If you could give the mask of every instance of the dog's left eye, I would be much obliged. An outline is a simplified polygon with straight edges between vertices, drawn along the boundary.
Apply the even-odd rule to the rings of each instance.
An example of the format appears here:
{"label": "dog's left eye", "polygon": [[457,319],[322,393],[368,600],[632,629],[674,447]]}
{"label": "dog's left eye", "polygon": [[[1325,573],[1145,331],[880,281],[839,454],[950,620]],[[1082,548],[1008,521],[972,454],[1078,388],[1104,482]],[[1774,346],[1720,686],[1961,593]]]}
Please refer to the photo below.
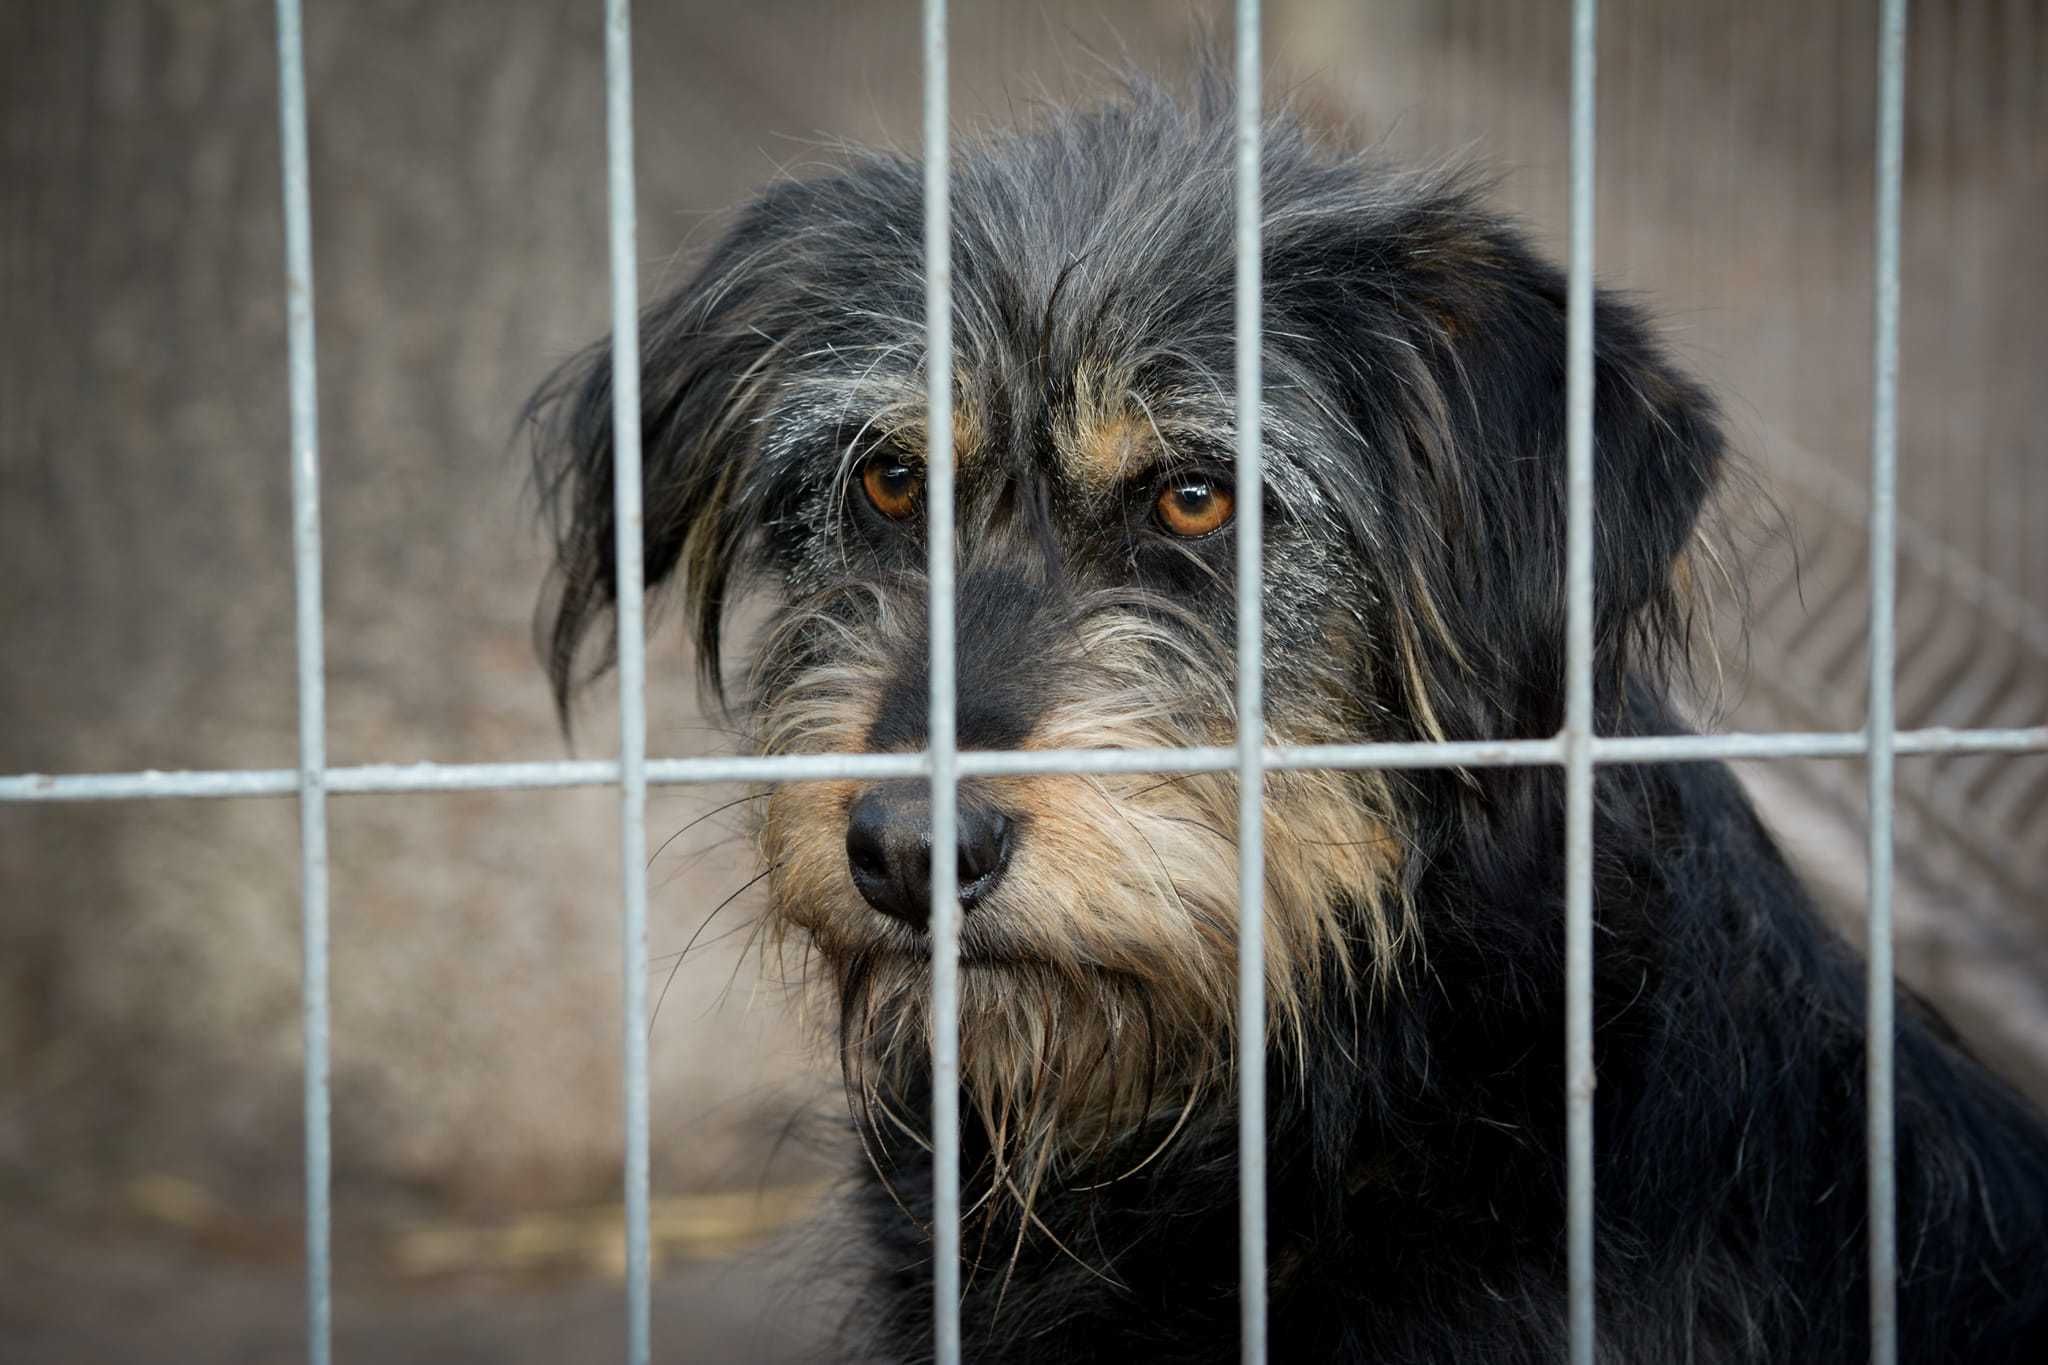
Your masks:
{"label": "dog's left eye", "polygon": [[1234,514],[1234,493],[1226,483],[1204,474],[1181,474],[1170,479],[1160,487],[1155,500],[1155,514],[1162,527],[1179,538],[1197,538],[1211,534],[1229,524]]}
{"label": "dog's left eye", "polygon": [[868,460],[862,468],[861,483],[868,500],[877,511],[891,520],[905,520],[915,511],[923,481],[919,470],[898,459],[887,456],[878,456]]}

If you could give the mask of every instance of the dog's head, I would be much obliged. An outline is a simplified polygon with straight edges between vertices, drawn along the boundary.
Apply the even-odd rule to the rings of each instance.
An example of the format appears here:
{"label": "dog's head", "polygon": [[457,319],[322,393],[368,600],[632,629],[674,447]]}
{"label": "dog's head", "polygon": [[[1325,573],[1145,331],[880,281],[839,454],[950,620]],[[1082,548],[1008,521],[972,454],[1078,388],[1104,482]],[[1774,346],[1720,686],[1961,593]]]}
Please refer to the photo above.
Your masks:
{"label": "dog's head", "polygon": [[[1545,736],[1563,716],[1565,325],[1563,281],[1459,179],[1324,153],[1286,122],[1269,126],[1264,157],[1264,482],[1250,489],[1233,477],[1233,134],[1215,94],[1190,107],[1143,88],[1114,105],[959,149],[952,182],[958,552],[958,743],[967,750],[1226,745],[1234,734],[1234,508],[1259,497],[1264,512],[1266,724],[1274,742]],[[926,744],[925,358],[921,167],[875,155],[833,174],[776,184],[745,210],[689,283],[643,317],[646,580],[682,593],[707,683],[767,754],[915,750]],[[1228,1071],[1233,1050],[1237,790],[1228,773],[1173,777],[1040,776],[966,781],[961,792],[963,1079],[997,1144],[1096,1137],[1180,1111]],[[855,1099],[883,1103],[926,1054],[928,812],[921,783],[810,782],[777,787],[759,827],[773,927],[831,992]],[[1321,1000],[1395,988],[1419,938],[1405,890],[1431,837],[1384,774],[1283,772],[1267,779],[1266,907],[1273,1047],[1300,1052]],[[1632,311],[1603,299],[1597,323],[1597,683],[1608,707],[1682,635],[1681,561],[1717,474],[1721,443],[1705,398],[1670,369]],[[613,602],[610,361],[602,346],[568,366],[537,402],[543,481],[559,514],[560,585],[545,641],[560,695],[580,678],[579,646]],[[723,673],[730,608],[751,592],[773,607],[738,682]]]}

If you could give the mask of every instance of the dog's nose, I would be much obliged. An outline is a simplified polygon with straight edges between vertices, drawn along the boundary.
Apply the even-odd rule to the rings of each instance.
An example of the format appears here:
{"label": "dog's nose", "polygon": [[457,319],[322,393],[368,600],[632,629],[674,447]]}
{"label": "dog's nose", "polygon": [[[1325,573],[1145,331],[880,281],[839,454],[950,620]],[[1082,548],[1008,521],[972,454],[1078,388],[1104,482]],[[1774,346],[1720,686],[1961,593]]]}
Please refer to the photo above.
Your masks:
{"label": "dog's nose", "polygon": [[[862,796],[852,807],[846,840],[847,855],[853,882],[865,900],[876,909],[917,929],[926,929],[930,913],[932,828],[929,787],[920,781],[883,782]],[[1008,862],[1012,844],[1012,822],[999,810],[963,800],[956,821],[957,871],[962,909],[971,909],[993,889]]]}

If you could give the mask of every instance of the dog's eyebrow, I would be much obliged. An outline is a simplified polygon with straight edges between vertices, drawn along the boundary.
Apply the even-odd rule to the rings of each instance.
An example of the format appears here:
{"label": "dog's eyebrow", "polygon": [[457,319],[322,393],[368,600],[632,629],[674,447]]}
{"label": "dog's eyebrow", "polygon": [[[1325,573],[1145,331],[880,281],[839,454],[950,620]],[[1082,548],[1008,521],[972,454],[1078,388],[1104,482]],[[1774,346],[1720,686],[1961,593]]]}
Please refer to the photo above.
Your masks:
{"label": "dog's eyebrow", "polygon": [[1104,491],[1116,489],[1163,461],[1169,449],[1156,423],[1142,407],[1136,412],[1121,407],[1104,411],[1078,413],[1055,440],[1056,456],[1063,472],[1080,486]]}
{"label": "dog's eyebrow", "polygon": [[1138,480],[1188,465],[1227,472],[1236,464],[1230,427],[1217,425],[1205,411],[1175,411],[1181,404],[1171,400],[1164,414],[1134,389],[1115,407],[1078,413],[1062,426],[1055,436],[1056,457],[1061,473],[1075,486],[1106,497]]}
{"label": "dog's eyebrow", "polygon": [[1072,486],[1106,497],[1136,480],[1172,465],[1187,462],[1226,467],[1234,462],[1227,412],[1221,426],[1206,393],[1171,387],[1161,388],[1142,384],[1126,365],[1076,369],[1065,408],[1053,422],[1054,457],[1060,472]]}
{"label": "dog's eyebrow", "polygon": [[1171,451],[1171,447],[1159,425],[1151,406],[1140,393],[1133,391],[1129,396],[1142,413],[1155,441],[1158,457],[1162,458]]}
{"label": "dog's eyebrow", "polygon": [[[836,431],[842,464],[852,462],[886,443],[905,456],[922,462],[926,457],[927,440],[924,396],[921,388],[913,394],[873,409],[856,423],[842,421]],[[968,468],[980,458],[985,442],[985,428],[979,404],[967,396],[956,396],[953,412],[954,456],[959,467]]]}

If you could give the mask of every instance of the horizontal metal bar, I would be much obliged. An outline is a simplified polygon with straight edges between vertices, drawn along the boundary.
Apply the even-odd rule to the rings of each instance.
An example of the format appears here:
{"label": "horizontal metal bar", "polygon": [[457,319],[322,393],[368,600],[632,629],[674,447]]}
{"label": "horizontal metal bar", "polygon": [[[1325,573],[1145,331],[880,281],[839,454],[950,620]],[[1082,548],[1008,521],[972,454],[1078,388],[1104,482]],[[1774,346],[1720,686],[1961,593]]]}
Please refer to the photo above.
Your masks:
{"label": "horizontal metal bar", "polygon": [[70,802],[137,799],[266,797],[297,794],[297,770],[265,770],[197,771],[146,771],[121,773],[57,775],[30,773],[0,778],[0,802]]}
{"label": "horizontal metal bar", "polygon": [[[1859,758],[1868,751],[1867,735],[1860,732],[1793,732],[1774,734],[1741,733],[1650,737],[1603,737],[1594,740],[1594,759],[1603,764],[1687,761],[1804,758]],[[1935,727],[1896,732],[1895,752],[1900,755],[1941,755],[2048,751],[2048,726],[1970,729]]]}
{"label": "horizontal metal bar", "polygon": [[[146,799],[214,799],[295,795],[299,785],[294,768],[50,775],[31,773],[0,777],[0,803],[71,802]],[[377,764],[328,768],[327,790],[343,794],[462,792],[590,787],[617,784],[620,767],[607,759],[463,764]],[[1274,770],[1535,766],[1562,763],[1563,747],[1558,739],[1266,747],[1263,765]],[[930,774],[924,753],[798,755],[651,759],[646,767],[650,786],[918,777]],[[1601,764],[1740,760],[1860,758],[1868,739],[1859,731],[1595,738],[1593,758]],[[1189,749],[964,751],[959,758],[961,776],[1222,772],[1237,766],[1234,747],[1198,747]],[[2048,752],[2048,727],[1974,729],[1937,727],[1897,732],[1895,751],[1900,756]]]}
{"label": "horizontal metal bar", "polygon": [[1387,743],[1267,747],[1264,764],[1270,769],[1291,770],[1393,768],[1401,769],[1528,766],[1562,763],[1565,751],[1559,738],[1531,740],[1463,742]]}
{"label": "horizontal metal bar", "polygon": [[[1561,762],[1562,750],[1556,739],[1506,741],[1398,743],[1377,742],[1344,745],[1266,746],[1262,751],[1262,765],[1269,770],[1526,766]],[[967,751],[960,756],[961,774],[979,776],[1055,773],[1125,774],[1219,772],[1237,768],[1239,755],[1234,747],[1209,746],[1172,749],[995,751]]]}
{"label": "horizontal metal bar", "polygon": [[337,784],[330,775],[330,790],[355,792],[454,791],[611,785],[619,781],[619,764],[613,760],[468,764],[377,764],[329,771],[348,774]]}

